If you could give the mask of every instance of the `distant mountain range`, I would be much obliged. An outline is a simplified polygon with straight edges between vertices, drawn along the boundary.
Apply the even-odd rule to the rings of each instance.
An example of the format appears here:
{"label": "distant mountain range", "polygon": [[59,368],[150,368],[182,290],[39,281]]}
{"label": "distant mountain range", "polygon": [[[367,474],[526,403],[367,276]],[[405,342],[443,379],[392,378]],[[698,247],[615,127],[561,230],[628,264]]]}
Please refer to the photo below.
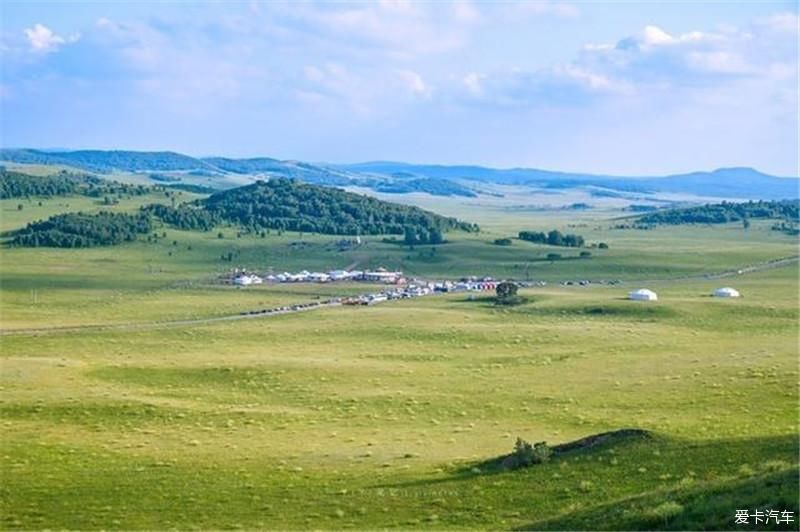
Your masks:
{"label": "distant mountain range", "polygon": [[497,169],[475,166],[418,165],[393,162],[367,162],[336,167],[354,172],[392,175],[401,172],[411,175],[443,179],[465,179],[479,182],[515,185],[532,185],[547,188],[572,188],[578,186],[591,186],[628,192],[651,193],[680,193],[702,196],[763,199],[798,198],[798,179],[772,176],[747,167],[720,168],[709,172],[697,172],[664,176],[627,177],[563,172],[521,168]]}
{"label": "distant mountain range", "polygon": [[98,174],[121,172],[149,173],[172,175],[175,180],[224,188],[232,186],[231,177],[239,176],[296,178],[309,183],[339,187],[352,186],[363,187],[386,193],[424,192],[429,194],[447,196],[475,196],[483,185],[490,184],[526,186],[549,189],[590,188],[601,194],[612,195],[619,192],[644,194],[671,193],[723,198],[758,199],[798,198],[798,179],[772,176],[747,167],[721,168],[713,171],[663,176],[647,176],[629,177],[562,172],[522,168],[498,169],[476,166],[425,165],[382,161],[348,164],[309,163],[262,157],[239,159],[216,157],[197,158],[174,152],[104,151],[100,150],[54,151],[27,149],[0,149],[0,160],[10,163],[66,166]]}

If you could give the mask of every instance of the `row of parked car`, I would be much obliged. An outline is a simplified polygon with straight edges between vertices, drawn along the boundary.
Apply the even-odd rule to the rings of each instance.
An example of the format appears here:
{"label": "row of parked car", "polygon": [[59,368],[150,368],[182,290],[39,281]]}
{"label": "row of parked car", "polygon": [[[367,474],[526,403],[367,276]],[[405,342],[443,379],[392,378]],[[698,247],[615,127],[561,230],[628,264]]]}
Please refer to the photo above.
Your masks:
{"label": "row of parked car", "polygon": [[340,298],[333,298],[331,299],[304,303],[300,303],[278,307],[270,309],[263,309],[241,312],[240,315],[269,315],[282,314],[307,310],[324,306],[329,306],[341,304],[343,300]]}
{"label": "row of parked car", "polygon": [[341,301],[342,304],[351,305],[371,305],[391,300],[403,299],[423,296],[432,294],[434,290],[427,286],[408,285],[402,287],[364,295],[345,298]]}

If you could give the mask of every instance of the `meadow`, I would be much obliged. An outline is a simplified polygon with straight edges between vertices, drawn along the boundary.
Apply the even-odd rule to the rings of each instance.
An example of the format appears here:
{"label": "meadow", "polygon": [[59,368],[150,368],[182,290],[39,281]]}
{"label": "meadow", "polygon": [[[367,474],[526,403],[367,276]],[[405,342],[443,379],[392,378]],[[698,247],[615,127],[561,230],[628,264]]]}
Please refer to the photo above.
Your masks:
{"label": "meadow", "polygon": [[[236,236],[235,228],[223,228],[224,235],[169,230],[158,242],[79,250],[2,248],[0,286],[1,359],[0,526],[6,529],[257,528],[341,528],[732,529],[737,508],[798,511],[798,264],[713,281],[703,276],[796,254],[796,239],[770,231],[768,226],[681,227],[643,231],[609,229],[612,210],[577,214],[516,212],[493,208],[473,211],[483,230],[479,235],[452,235],[451,244],[414,249],[369,239],[362,247],[340,252],[329,237],[311,235]],[[204,325],[157,327],[163,321],[226,315],[258,307],[364,290],[354,285],[297,285],[238,290],[216,284],[215,276],[233,266],[278,270],[339,268],[355,263],[361,268],[385,265],[419,275],[449,278],[473,274],[548,280],[547,286],[523,290],[529,302],[513,308],[496,307],[490,298],[457,294]],[[618,438],[598,447],[571,452],[525,470],[499,471],[486,462],[511,451],[517,437],[556,444],[623,427],[647,430],[651,437]],[[610,250],[593,250],[591,259],[543,260],[548,252],[578,253],[520,242],[508,247],[493,246],[491,240],[523,229],[555,228],[582,233],[590,242],[607,241]],[[16,201],[0,201],[3,232],[61,209],[133,209],[154,195],[105,207],[84,198],[32,201],[19,212]],[[38,330],[67,325],[135,323],[144,325],[136,330]],[[624,301],[627,291],[643,283],[660,293],[658,303]],[[620,286],[559,286],[565,279],[622,279]],[[722,284],[735,286],[745,297],[722,301],[707,294]],[[229,250],[237,254],[232,264],[219,259]]]}

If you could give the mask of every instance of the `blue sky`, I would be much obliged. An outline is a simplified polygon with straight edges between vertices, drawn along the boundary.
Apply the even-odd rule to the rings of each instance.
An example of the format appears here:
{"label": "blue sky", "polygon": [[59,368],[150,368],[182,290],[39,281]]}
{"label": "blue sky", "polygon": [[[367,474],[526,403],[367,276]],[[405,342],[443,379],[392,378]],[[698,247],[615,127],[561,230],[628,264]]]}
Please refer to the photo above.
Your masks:
{"label": "blue sky", "polygon": [[750,166],[779,175],[798,175],[798,10],[796,2],[467,2],[374,2],[370,3],[258,2],[157,3],[153,2],[5,2],[0,5],[2,146],[174,150],[194,155],[263,156],[312,161],[347,162],[374,160],[514,166],[631,175],[652,175],[729,166]]}

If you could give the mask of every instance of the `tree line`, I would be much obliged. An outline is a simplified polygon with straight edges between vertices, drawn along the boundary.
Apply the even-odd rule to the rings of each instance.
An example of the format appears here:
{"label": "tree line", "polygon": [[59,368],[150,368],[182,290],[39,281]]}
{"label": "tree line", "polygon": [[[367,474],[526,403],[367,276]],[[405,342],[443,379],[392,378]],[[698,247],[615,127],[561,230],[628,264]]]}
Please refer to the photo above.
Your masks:
{"label": "tree line", "polygon": [[534,231],[522,231],[518,233],[518,238],[521,240],[554,246],[571,247],[584,247],[585,241],[582,236],[575,234],[564,234],[557,230],[552,230],[546,233]]}
{"label": "tree line", "polygon": [[89,175],[72,173],[64,171],[54,175],[36,176],[14,171],[9,171],[3,168],[0,172],[0,199],[36,197],[51,197],[77,194],[95,198],[115,196],[136,196],[143,195],[149,192],[152,188],[142,185],[134,185],[104,180]]}
{"label": "tree line", "polygon": [[783,200],[781,201],[752,201],[739,203],[725,202],[717,204],[708,204],[695,207],[663,210],[646,214],[637,218],[636,223],[642,225],[670,225],[693,224],[719,224],[743,221],[750,219],[776,219],[797,223],[800,206],[800,200]]}

